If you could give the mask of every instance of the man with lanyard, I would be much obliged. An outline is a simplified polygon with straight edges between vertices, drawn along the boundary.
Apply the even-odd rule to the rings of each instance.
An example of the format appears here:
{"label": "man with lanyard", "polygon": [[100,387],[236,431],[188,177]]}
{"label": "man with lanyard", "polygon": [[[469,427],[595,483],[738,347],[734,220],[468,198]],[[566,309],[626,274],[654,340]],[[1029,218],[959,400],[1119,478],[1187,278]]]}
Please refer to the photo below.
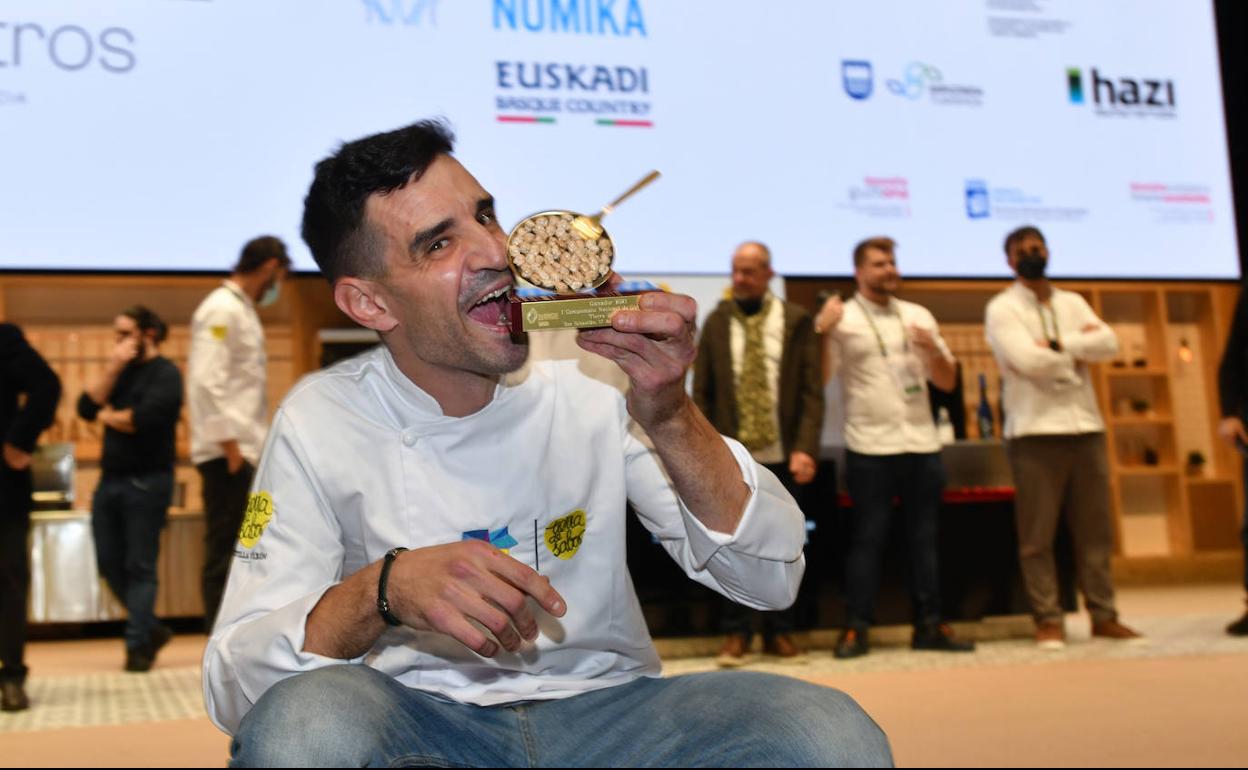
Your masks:
{"label": "man with lanyard", "polygon": [[956,362],[939,333],[935,319],[926,308],[895,298],[901,282],[894,254],[895,242],[885,236],[859,242],[853,253],[858,293],[847,303],[834,296],[825,302],[816,319],[816,330],[827,335],[831,373],[841,373],[845,420],[846,472],[853,508],[846,570],[847,624],[833,653],[839,658],[857,657],[869,652],[868,629],[874,618],[874,606],[883,556],[894,511],[894,497],[899,499],[909,548],[911,593],[914,617],[913,650],[972,651],[975,643],[956,639],[941,617],[937,544],[937,517],[945,476],[940,454],[941,444],[929,407],[928,382],[947,393],[956,386]]}
{"label": "man with lanyard", "polygon": [[[774,473],[801,505],[803,488],[814,480],[824,408],[817,340],[808,311],[798,305],[775,298],[768,289],[773,273],[769,248],[755,241],[740,244],[732,259],[732,297],[723,301],[706,319],[694,367],[693,400],[720,433],[741,440],[755,460]],[[789,635],[797,623],[793,607],[779,612],[755,612],[726,598],[721,604],[721,626],[727,637],[716,662],[723,668],[738,667],[747,662],[755,620],[761,625],[764,652],[787,662],[800,662],[801,652]]]}
{"label": "man with lanyard", "polygon": [[283,242],[274,236],[262,236],[247,242],[230,277],[198,306],[192,317],[188,372],[188,395],[191,435],[191,458],[201,475],[206,529],[202,589],[206,630],[211,630],[223,592],[254,471],[267,431],[265,336],[256,308],[273,305],[291,262]]}
{"label": "man with lanyard", "polygon": [[1055,289],[1046,276],[1049,255],[1044,237],[1036,227],[1024,226],[1011,232],[1004,243],[1008,261],[1018,280],[991,300],[987,307],[985,333],[1004,379],[1005,439],[1016,490],[1015,506],[1021,570],[1037,627],[1036,640],[1040,648],[1057,650],[1065,647],[1065,631],[1053,551],[1057,522],[1064,508],[1074,544],[1078,582],[1092,618],[1092,636],[1114,640],[1137,640],[1140,635],[1118,621],[1110,565],[1113,535],[1109,511],[1109,482],[1104,423],[1099,412],[1087,364],[1113,358],[1119,349],[1115,333],[1097,316],[1081,294]]}

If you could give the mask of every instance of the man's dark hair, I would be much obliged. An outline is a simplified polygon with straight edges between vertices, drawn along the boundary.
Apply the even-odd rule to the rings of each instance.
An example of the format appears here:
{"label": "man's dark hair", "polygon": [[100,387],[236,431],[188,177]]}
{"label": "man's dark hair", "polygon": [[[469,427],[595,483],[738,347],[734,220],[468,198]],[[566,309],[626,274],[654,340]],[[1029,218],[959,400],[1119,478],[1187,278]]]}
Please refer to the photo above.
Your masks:
{"label": "man's dark hair", "polygon": [[894,256],[896,243],[893,239],[885,236],[878,236],[863,240],[856,245],[853,251],[853,263],[855,268],[860,267],[865,260],[868,249],[876,249],[881,251],[890,256]]}
{"label": "man's dark hair", "polygon": [[271,259],[277,259],[281,267],[289,269],[291,265],[291,260],[288,254],[284,243],[277,237],[267,235],[254,238],[245,245],[233,270],[237,274],[248,274],[257,270]]}
{"label": "man's dark hair", "polygon": [[1010,232],[1007,236],[1004,243],[1004,250],[1008,258],[1012,246],[1017,242],[1027,237],[1034,236],[1047,246],[1044,236],[1038,228],[1034,226],[1027,225],[1018,228]]}
{"label": "man's dark hair", "polygon": [[134,320],[142,336],[153,330],[155,343],[163,342],[167,336],[168,328],[166,323],[152,310],[142,305],[134,305],[122,310],[120,314]]}
{"label": "man's dark hair", "polygon": [[374,135],[342,145],[337,153],[316,164],[315,176],[305,200],[301,233],[321,271],[332,285],[343,276],[379,277],[385,274],[383,244],[365,224],[365,203],[372,194],[387,194],[419,179],[437,156],[452,153],[454,137],[450,130],[440,121],[426,120],[392,131]]}

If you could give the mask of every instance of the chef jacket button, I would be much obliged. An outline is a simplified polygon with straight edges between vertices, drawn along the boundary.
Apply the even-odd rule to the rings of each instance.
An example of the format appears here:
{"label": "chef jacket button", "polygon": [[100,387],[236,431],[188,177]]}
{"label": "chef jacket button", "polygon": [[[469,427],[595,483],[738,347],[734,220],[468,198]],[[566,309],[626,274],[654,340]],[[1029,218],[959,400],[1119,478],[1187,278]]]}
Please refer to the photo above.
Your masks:
{"label": "chef jacket button", "polygon": [[414,446],[417,442],[418,437],[416,431],[412,430],[407,430],[402,435],[402,440],[405,446],[410,447]]}

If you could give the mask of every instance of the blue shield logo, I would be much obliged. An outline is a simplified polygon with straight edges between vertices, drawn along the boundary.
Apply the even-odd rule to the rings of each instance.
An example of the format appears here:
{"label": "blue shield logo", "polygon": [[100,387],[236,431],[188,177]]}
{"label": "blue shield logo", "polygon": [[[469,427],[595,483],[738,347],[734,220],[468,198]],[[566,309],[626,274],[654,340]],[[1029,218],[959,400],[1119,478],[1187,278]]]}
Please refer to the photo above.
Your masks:
{"label": "blue shield logo", "polygon": [[986,182],[982,180],[967,180],[965,188],[965,201],[967,217],[971,219],[980,219],[989,217],[990,213],[989,198],[989,193]]}
{"label": "blue shield logo", "polygon": [[842,80],[844,89],[849,96],[857,100],[865,100],[871,96],[873,89],[873,81],[872,66],[869,61],[861,60],[842,60]]}

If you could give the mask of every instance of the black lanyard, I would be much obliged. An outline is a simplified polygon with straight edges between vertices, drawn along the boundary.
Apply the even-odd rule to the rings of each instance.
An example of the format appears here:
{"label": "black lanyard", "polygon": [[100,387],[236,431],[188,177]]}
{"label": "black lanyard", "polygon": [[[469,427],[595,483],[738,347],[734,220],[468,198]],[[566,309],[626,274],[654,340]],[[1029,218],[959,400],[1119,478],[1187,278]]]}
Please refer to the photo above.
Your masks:
{"label": "black lanyard", "polygon": [[1048,327],[1043,310],[1043,305],[1037,301],[1037,311],[1041,322],[1042,332],[1048,342],[1049,349],[1059,353],[1062,349],[1060,330],[1058,323],[1055,309],[1051,303],[1049,309],[1052,320],[1053,332],[1051,336]]}

